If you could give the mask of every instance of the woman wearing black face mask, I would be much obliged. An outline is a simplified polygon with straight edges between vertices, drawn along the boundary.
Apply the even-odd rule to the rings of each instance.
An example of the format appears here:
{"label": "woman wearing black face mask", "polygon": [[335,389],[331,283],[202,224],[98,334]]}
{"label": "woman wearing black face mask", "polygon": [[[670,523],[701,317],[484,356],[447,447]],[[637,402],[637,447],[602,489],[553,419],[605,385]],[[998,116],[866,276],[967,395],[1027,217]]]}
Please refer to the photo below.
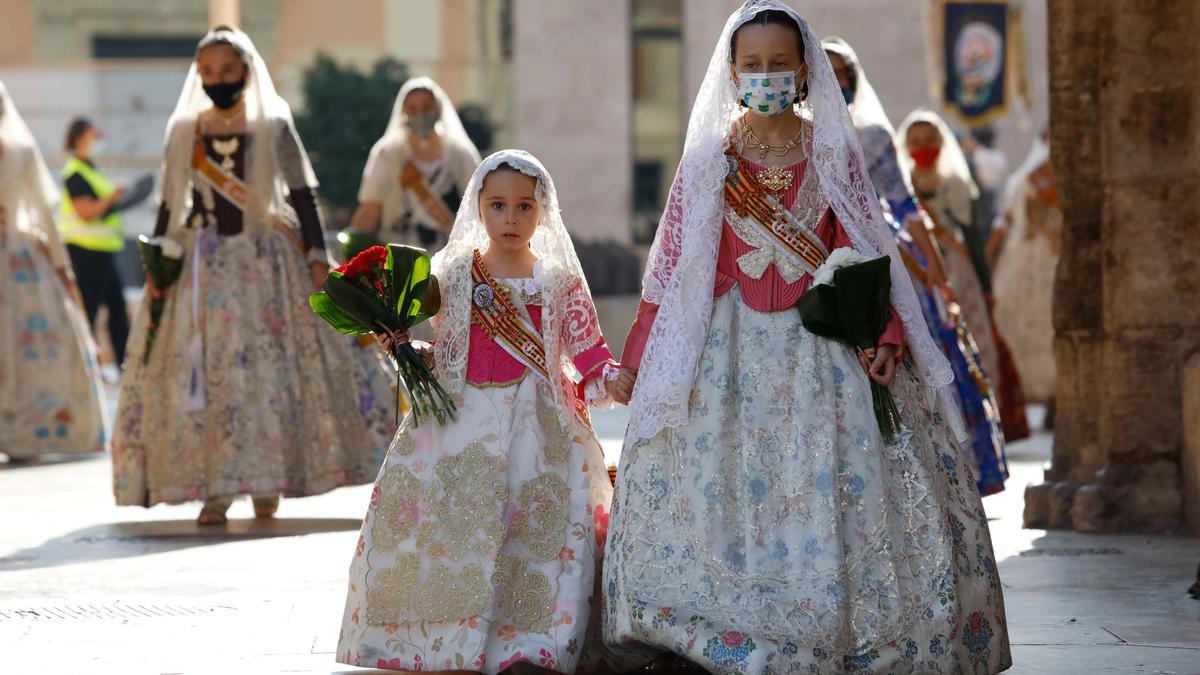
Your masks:
{"label": "woman wearing black face mask", "polygon": [[391,377],[375,351],[361,350],[315,317],[308,306],[308,294],[325,279],[328,269],[323,228],[315,192],[317,184],[286,103],[276,93],[267,70],[245,33],[220,27],[201,40],[194,65],[168,127],[162,198],[156,235],[170,241],[182,252],[183,272],[169,289],[147,284],[147,296],[166,302],[152,342],[148,343],[149,318],[143,310],[134,325],[114,437],[114,482],[118,504],[140,505],[204,500],[200,524],[224,523],[226,509],[236,495],[252,494],[257,517],[271,517],[281,495],[304,496],[373,480],[394,431]]}
{"label": "woman wearing black face mask", "polygon": [[441,248],[453,223],[463,190],[480,161],[479,153],[467,135],[449,98],[437,83],[426,77],[416,77],[405,83],[398,95],[387,131],[373,148],[364,172],[359,195],[360,205],[350,225],[355,231],[375,236],[384,241],[419,246],[433,251]]}

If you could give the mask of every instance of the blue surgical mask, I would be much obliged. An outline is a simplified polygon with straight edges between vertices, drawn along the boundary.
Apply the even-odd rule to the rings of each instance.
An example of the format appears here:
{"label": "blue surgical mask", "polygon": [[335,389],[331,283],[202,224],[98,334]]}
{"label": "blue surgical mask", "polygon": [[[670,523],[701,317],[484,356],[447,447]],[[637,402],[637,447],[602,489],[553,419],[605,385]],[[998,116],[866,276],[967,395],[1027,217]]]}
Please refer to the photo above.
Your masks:
{"label": "blue surgical mask", "polygon": [[798,93],[798,89],[795,76],[798,71],[786,71],[767,73],[738,73],[739,86],[738,99],[754,113],[766,117],[773,117],[791,108]]}
{"label": "blue surgical mask", "polygon": [[846,103],[848,105],[852,104],[854,100],[855,96],[855,92],[853,88],[849,87],[841,87],[841,92]]}

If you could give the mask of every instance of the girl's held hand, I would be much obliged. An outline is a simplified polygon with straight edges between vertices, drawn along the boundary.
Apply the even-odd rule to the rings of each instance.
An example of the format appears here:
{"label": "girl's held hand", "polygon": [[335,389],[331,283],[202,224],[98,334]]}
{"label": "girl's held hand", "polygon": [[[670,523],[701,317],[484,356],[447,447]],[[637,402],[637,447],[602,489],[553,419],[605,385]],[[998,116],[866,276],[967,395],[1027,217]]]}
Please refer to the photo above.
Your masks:
{"label": "girl's held hand", "polygon": [[617,378],[606,383],[606,387],[610,395],[616,402],[627,406],[632,397],[637,378],[637,371],[623,366],[619,371]]}
{"label": "girl's held hand", "polygon": [[389,331],[383,334],[377,333],[373,334],[377,343],[383,348],[386,353],[390,354],[403,343],[411,342],[411,334],[408,332],[395,332]]}
{"label": "girl's held hand", "polygon": [[894,378],[899,350],[895,345],[886,344],[878,347],[871,353],[867,351],[859,351],[860,364],[862,364],[868,375],[872,380],[886,387],[890,385]]}
{"label": "girl's held hand", "polygon": [[145,295],[152,300],[160,300],[164,298],[166,294],[165,290],[157,287],[152,278],[147,274],[145,282]]}

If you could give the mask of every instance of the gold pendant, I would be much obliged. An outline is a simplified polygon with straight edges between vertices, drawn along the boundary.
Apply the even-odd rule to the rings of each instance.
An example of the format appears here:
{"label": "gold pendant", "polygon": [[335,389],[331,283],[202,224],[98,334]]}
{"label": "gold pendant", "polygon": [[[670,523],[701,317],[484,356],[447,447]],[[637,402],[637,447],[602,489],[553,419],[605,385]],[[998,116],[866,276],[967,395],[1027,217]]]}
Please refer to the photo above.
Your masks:
{"label": "gold pendant", "polygon": [[225,140],[213,138],[213,148],[222,158],[221,164],[222,168],[228,171],[233,171],[236,165],[233,156],[236,153],[240,145],[239,140],[236,136]]}
{"label": "gold pendant", "polygon": [[792,185],[794,178],[794,171],[783,167],[767,167],[757,172],[756,177],[760,183],[764,185],[768,190],[775,192],[781,192],[789,189]]}

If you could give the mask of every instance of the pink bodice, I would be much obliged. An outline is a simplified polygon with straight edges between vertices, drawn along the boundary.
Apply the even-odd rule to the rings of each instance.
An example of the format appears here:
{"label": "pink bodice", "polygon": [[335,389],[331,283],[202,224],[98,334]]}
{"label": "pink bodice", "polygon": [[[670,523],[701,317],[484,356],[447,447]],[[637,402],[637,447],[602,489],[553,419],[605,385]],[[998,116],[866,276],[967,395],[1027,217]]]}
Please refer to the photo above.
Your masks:
{"label": "pink bodice", "polygon": [[[745,273],[738,264],[738,259],[756,249],[741,239],[727,220],[723,223],[721,240],[718,251],[714,287],[714,298],[722,297],[736,287],[746,305],[759,312],[795,311],[795,305],[808,288],[811,278],[807,273],[792,283],[787,283],[774,264],[769,265],[760,277],[755,278]],[[622,366],[637,369],[659,306],[642,300],[635,320],[626,339],[622,360]],[[854,246],[830,208],[812,230],[831,252],[837,248]],[[808,164],[805,160],[787,167],[794,173],[793,185],[785,191],[773,194],[787,208],[791,209],[797,199]],[[879,344],[903,345],[903,326],[898,316],[893,312],[885,332],[880,337]],[[738,159],[757,170],[763,167],[742,157]]]}
{"label": "pink bodice", "polygon": [[[477,386],[502,386],[514,383],[525,375],[527,367],[508,353],[494,340],[488,337],[477,323],[472,322],[470,329],[467,376],[467,382]],[[579,392],[588,381],[600,375],[606,363],[615,363],[607,344],[601,339],[598,344],[581,352],[571,360],[583,377]],[[542,328],[542,309],[539,305],[527,304],[526,308],[534,327],[540,332]],[[566,350],[570,355],[573,350]]]}

